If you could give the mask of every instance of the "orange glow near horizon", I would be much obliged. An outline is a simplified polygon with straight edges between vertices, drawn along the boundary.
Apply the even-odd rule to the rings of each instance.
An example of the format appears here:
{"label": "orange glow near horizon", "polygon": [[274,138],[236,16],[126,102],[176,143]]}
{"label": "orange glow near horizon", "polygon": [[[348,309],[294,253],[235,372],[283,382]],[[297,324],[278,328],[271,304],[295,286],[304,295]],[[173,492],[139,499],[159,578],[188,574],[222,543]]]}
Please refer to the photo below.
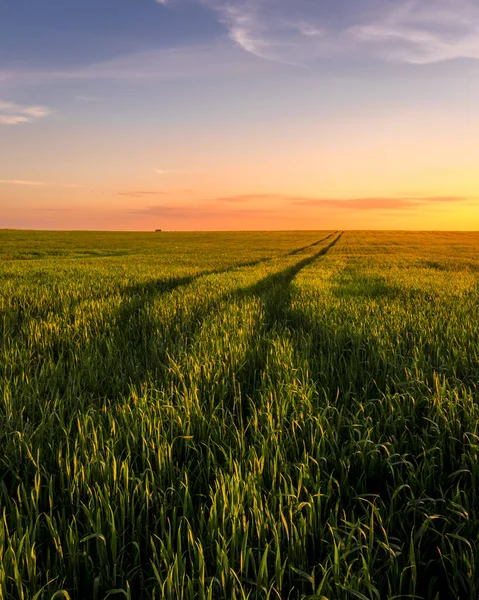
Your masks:
{"label": "orange glow near horizon", "polygon": [[[473,197],[406,194],[401,196],[368,196],[344,198],[274,194],[249,194],[204,198],[195,194],[156,193],[152,190],[133,189],[127,192],[113,192],[89,190],[40,190],[33,186],[28,189],[15,190],[10,204],[1,204],[0,217],[7,228],[85,230],[178,230],[360,229],[473,230],[478,229],[479,220],[479,203]],[[69,198],[69,207],[64,207],[65,193]]]}
{"label": "orange glow near horizon", "polygon": [[[0,228],[123,230],[371,229],[479,230],[479,193],[478,162],[479,116],[476,109],[479,93],[467,70],[447,88],[438,67],[422,68],[425,80],[417,76],[418,65],[408,67],[404,86],[383,72],[363,81],[354,74],[319,76],[271,61],[248,57],[243,70],[229,79],[222,71],[207,81],[191,78],[139,82],[134,90],[126,83],[93,82],[104,96],[83,100],[61,113],[23,104],[3,103],[2,145],[0,149]],[[163,88],[171,90],[168,102],[158,107],[149,96],[154,85],[158,101],[162,100]],[[132,95],[129,102],[120,103],[115,86]]]}

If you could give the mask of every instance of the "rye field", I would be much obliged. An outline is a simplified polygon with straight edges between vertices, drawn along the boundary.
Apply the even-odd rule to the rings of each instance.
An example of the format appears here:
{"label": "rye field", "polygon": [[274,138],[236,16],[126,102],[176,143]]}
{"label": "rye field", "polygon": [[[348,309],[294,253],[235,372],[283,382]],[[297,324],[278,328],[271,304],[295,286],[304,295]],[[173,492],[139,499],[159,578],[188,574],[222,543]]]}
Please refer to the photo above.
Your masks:
{"label": "rye field", "polygon": [[309,600],[476,599],[479,591],[479,233],[321,231],[226,233],[69,233],[1,231],[0,240],[0,599],[26,599]]}

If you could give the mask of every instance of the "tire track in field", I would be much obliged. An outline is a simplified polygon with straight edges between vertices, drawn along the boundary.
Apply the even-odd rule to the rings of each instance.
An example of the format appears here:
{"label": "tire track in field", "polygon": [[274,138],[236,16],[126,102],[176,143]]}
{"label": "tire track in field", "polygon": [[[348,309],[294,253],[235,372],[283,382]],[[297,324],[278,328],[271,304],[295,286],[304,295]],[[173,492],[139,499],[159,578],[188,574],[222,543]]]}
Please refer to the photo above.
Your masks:
{"label": "tire track in field", "polygon": [[[343,233],[343,231],[329,243],[314,254],[301,260],[284,270],[270,275],[250,286],[231,290],[219,295],[204,305],[193,306],[189,307],[189,313],[184,322],[182,331],[178,333],[178,325],[174,323],[169,324],[164,331],[164,338],[166,342],[163,347],[160,371],[164,373],[187,348],[191,346],[209,317],[219,310],[225,302],[237,300],[242,301],[248,297],[257,296],[264,302],[266,317],[265,321],[269,330],[275,320],[279,320],[284,317],[291,294],[291,283],[298,273],[307,266],[326,254],[337,244]],[[237,269],[269,262],[273,258],[243,263],[232,268],[220,269],[215,272],[206,272],[195,276],[192,280],[208,275],[214,274],[229,273]],[[141,314],[143,322],[138,324],[138,330],[145,330],[147,315],[138,307],[134,314],[129,315],[130,320]],[[334,233],[314,243],[313,246],[331,238]],[[139,362],[149,355],[139,354]],[[160,372],[156,375],[162,379]],[[157,382],[161,387],[161,380]],[[155,329],[152,323],[151,330]],[[145,363],[144,367],[149,368]]]}
{"label": "tire track in field", "polygon": [[[305,258],[284,270],[270,275],[250,286],[239,291],[240,295],[252,294],[261,296],[266,294],[273,288],[279,286],[285,288],[289,286],[300,271],[321,257],[326,255],[338,242],[343,234],[342,231],[333,241],[311,256]],[[335,235],[333,233],[321,242]],[[313,244],[314,245],[320,244],[320,241]]]}
{"label": "tire track in field", "polygon": [[[108,317],[103,333],[97,332],[96,341],[90,342],[90,349],[82,347],[81,355],[94,351],[101,376],[95,377],[92,370],[84,370],[81,386],[97,398],[118,398],[129,393],[130,386],[138,384],[152,376],[156,384],[162,387],[170,363],[186,348],[191,345],[208,318],[222,307],[225,301],[244,296],[249,293],[261,293],[261,283],[249,288],[226,291],[211,300],[179,308],[178,319],[161,327],[158,336],[158,323],[148,309],[154,301],[208,276],[224,274],[266,263],[280,257],[276,256],[256,260],[234,263],[222,268],[207,270],[194,274],[177,277],[166,277],[123,287],[115,292],[121,295],[120,306]],[[306,258],[284,272],[263,283],[265,287],[286,276],[291,278],[312,260],[328,250],[323,249],[311,258]],[[63,357],[66,372],[70,372],[69,364],[78,360],[78,350],[66,352]],[[68,374],[62,385],[63,391],[71,385]],[[334,234],[313,243],[314,247]],[[127,352],[120,352],[120,348],[128,348]],[[92,350],[91,345],[98,346]]]}
{"label": "tire track in field", "polygon": [[[191,347],[209,317],[221,310],[224,303],[236,300],[240,303],[250,298],[258,298],[264,307],[264,318],[260,328],[261,335],[257,337],[258,344],[253,343],[245,356],[245,361],[237,378],[245,395],[244,398],[251,397],[255,392],[262,373],[266,368],[266,359],[269,343],[267,336],[268,332],[272,331],[278,323],[288,323],[288,312],[291,306],[291,300],[293,293],[292,281],[305,268],[327,254],[339,241],[343,231],[328,244],[314,254],[295,263],[286,269],[267,276],[252,285],[228,291],[214,299],[205,307],[199,306],[197,312],[193,311],[188,320],[188,333],[185,337],[181,348],[177,348],[170,354],[166,348],[165,366],[167,370],[173,365],[177,372],[179,365],[177,360],[184,352],[191,355]],[[234,413],[241,411],[241,418],[247,419],[247,402],[242,403],[240,408],[232,398],[229,400],[235,404]],[[329,239],[336,234],[331,234],[325,239]],[[171,332],[166,335],[171,338]],[[225,398],[226,403],[230,402]]]}
{"label": "tire track in field", "polygon": [[[193,337],[203,325],[205,321],[219,306],[222,302],[235,299],[242,300],[250,296],[256,296],[263,300],[266,310],[267,322],[273,321],[273,314],[279,309],[282,317],[284,312],[284,302],[288,299],[282,298],[279,304],[274,292],[279,291],[281,295],[287,294],[289,299],[291,292],[291,285],[294,278],[298,275],[300,271],[321,257],[326,255],[339,241],[344,232],[342,232],[336,237],[329,244],[311,256],[305,258],[282,271],[269,275],[252,285],[234,290],[229,291],[215,298],[205,309],[200,307],[200,315],[191,320],[196,322],[190,337]],[[330,235],[312,245],[316,245],[330,238],[335,234]],[[255,264],[263,263],[271,259],[257,261]],[[223,272],[230,272],[236,269],[231,269]]]}
{"label": "tire track in field", "polygon": [[[249,382],[241,387],[246,397],[254,397],[267,366],[267,355],[270,342],[268,335],[280,324],[287,328],[295,328],[294,321],[289,316],[293,294],[293,280],[302,270],[327,254],[340,240],[344,232],[342,230],[330,243],[311,256],[307,257],[281,272],[269,275],[253,285],[239,290],[235,295],[241,299],[250,296],[258,297],[263,302],[264,314],[262,333],[262,339],[257,350],[260,356],[252,356],[250,365],[245,371],[250,371]],[[245,423],[248,417],[247,402],[241,409],[241,417]]]}
{"label": "tire track in field", "polygon": [[[253,296],[259,297],[265,303],[267,319],[269,322],[277,308],[281,308],[280,312],[284,312],[283,302],[286,298],[282,298],[282,302],[278,305],[277,300],[274,296],[274,291],[280,291],[282,296],[286,292],[289,298],[290,290],[293,279],[298,275],[300,271],[321,257],[326,255],[339,241],[344,232],[342,232],[336,237],[329,244],[311,256],[305,258],[282,271],[269,275],[257,282],[249,286],[228,291],[214,299],[205,309],[199,306],[201,314],[193,319],[196,325],[193,329],[191,338],[202,327],[205,321],[219,306],[222,302],[235,299],[242,300],[248,297]],[[331,234],[325,238],[314,243],[314,246],[330,238],[336,234]],[[257,261],[256,265],[273,259],[265,259],[267,260]],[[230,272],[236,269],[230,269],[222,272]]]}
{"label": "tire track in field", "polygon": [[[195,281],[204,277],[229,273],[244,268],[252,267],[269,262],[279,257],[277,256],[276,256],[256,260],[234,263],[225,267],[209,270],[205,270],[198,273],[181,277],[171,277],[160,279],[156,279],[145,282],[132,285],[121,289],[121,296],[131,296],[135,297],[139,300],[144,300],[143,305],[161,295],[171,292],[180,287],[189,285]],[[316,246],[332,237],[337,231],[309,245],[291,251],[285,256],[292,256]],[[141,303],[137,303],[136,308],[137,309]]]}
{"label": "tire track in field", "polygon": [[293,256],[301,253],[302,252],[319,245],[321,243],[329,239],[338,233],[338,231],[336,231],[324,238],[306,246],[296,249],[288,253],[288,256]]}
{"label": "tire track in field", "polygon": [[[220,306],[222,302],[236,299],[241,300],[251,296],[256,296],[266,301],[267,314],[270,316],[273,310],[274,298],[272,304],[270,296],[272,290],[279,289],[283,290],[289,288],[293,280],[299,272],[307,266],[326,254],[337,244],[343,233],[342,231],[333,241],[311,256],[305,258],[282,271],[269,275],[252,285],[246,287],[234,289],[225,293],[220,295],[209,303],[207,307],[198,307],[198,314],[193,314],[189,321],[193,326],[190,332],[190,339],[194,337],[201,328],[208,317]],[[330,234],[325,238],[314,243],[313,246],[331,238],[334,234]],[[258,261],[253,261],[255,265],[266,262],[273,259],[265,259]],[[221,273],[230,272],[237,269],[222,270]]]}

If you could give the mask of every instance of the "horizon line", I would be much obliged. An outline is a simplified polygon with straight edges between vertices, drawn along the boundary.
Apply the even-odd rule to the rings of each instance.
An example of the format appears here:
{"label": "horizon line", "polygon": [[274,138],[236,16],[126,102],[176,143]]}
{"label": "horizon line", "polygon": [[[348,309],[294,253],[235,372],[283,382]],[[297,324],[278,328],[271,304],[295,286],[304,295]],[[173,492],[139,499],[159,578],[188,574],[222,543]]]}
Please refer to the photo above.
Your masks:
{"label": "horizon line", "polygon": [[479,229],[394,229],[386,228],[366,229],[362,228],[356,229],[351,229],[339,227],[323,229],[319,228],[311,229],[210,229],[195,229],[173,230],[162,229],[158,230],[152,229],[131,230],[125,229],[112,230],[108,229],[48,229],[0,227],[0,232],[11,232],[9,231],[22,232],[55,233],[161,233],[265,233],[282,233],[307,232],[330,231],[369,232],[393,232],[422,233],[479,233]]}

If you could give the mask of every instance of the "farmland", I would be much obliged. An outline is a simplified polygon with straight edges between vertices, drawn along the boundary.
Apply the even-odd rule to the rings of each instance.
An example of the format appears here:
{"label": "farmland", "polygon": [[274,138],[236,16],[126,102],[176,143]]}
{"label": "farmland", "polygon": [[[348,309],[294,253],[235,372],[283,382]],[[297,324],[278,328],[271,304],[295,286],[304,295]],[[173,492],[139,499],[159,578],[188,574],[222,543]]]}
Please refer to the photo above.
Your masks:
{"label": "farmland", "polygon": [[476,598],[479,594],[479,233],[392,232],[108,233],[62,233],[2,231],[0,235],[0,599],[165,598],[169,600],[320,599]]}

